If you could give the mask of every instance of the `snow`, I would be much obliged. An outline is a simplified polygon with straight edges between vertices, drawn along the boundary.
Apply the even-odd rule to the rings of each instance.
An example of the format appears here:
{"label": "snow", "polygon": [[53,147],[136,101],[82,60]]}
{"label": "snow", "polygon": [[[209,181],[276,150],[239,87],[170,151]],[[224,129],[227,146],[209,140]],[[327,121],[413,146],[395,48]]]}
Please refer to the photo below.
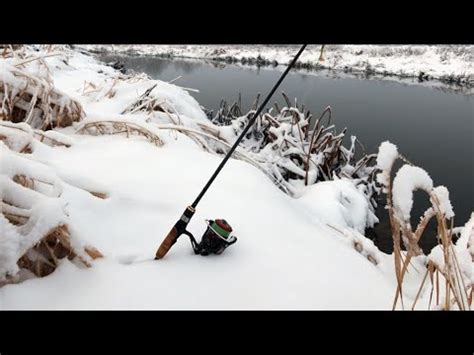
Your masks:
{"label": "snow", "polygon": [[[25,225],[15,226],[8,221],[3,214],[0,214],[0,281],[4,281],[5,277],[15,277],[19,270],[16,262],[28,250],[37,243],[54,228],[69,223],[67,208],[69,201],[62,199],[62,193],[65,186],[50,167],[29,157],[10,150],[0,140],[0,192],[2,211],[29,218]],[[23,186],[10,179],[17,175],[23,175],[29,178],[37,179],[34,183],[34,189]],[[78,235],[73,233],[70,239],[72,246],[84,246]]]}
{"label": "snow", "polygon": [[59,132],[50,130],[51,131],[46,131],[43,133],[46,137],[61,143],[64,145],[65,145],[69,146],[74,144],[74,139],[71,137],[64,134],[60,133]]}
{"label": "snow", "polygon": [[434,188],[433,189],[432,193],[437,197],[437,202],[439,202],[439,207],[441,211],[445,216],[448,219],[452,218],[455,214],[449,198],[449,193],[448,189],[444,186],[438,186]]}
{"label": "snow", "polygon": [[[469,250],[458,245],[456,245],[451,249],[449,251],[450,259],[454,260],[458,263],[461,274],[465,279],[465,284],[468,285],[474,281],[474,269],[471,254],[470,256]],[[440,244],[432,249],[430,253],[426,258],[433,263],[441,270],[445,271],[446,266],[445,261],[444,250],[443,245]],[[453,253],[455,253],[455,257],[452,257]]]}
{"label": "snow", "polygon": [[[470,218],[467,222],[461,229],[460,237],[456,243],[457,259],[468,278],[468,280],[470,275],[470,283],[474,285],[474,213],[472,213]],[[461,254],[461,256],[458,255]]]}
{"label": "snow", "polygon": [[[449,199],[449,190],[444,186],[438,186],[433,189],[433,181],[426,171],[419,167],[408,165],[404,165],[399,170],[394,178],[392,191],[393,195],[393,202],[396,213],[400,216],[402,220],[409,221],[413,203],[413,191],[421,189],[428,193],[434,206],[439,205],[440,210],[448,219],[454,216],[453,208]],[[379,155],[377,159],[378,165],[386,167],[390,165],[396,153],[396,147],[386,145],[383,150],[382,144],[379,150]],[[384,171],[382,180],[384,183],[388,183],[387,176]],[[432,196],[436,197],[435,201]],[[383,154],[384,150],[386,154]]]}
{"label": "snow", "polygon": [[377,157],[377,164],[380,169],[385,170],[390,170],[395,160],[397,159],[398,155],[398,151],[396,146],[388,141],[383,141],[379,147],[379,151]]}
{"label": "snow", "polygon": [[[460,287],[467,289],[467,294],[463,292],[457,292],[457,287],[456,289],[457,296],[465,306],[468,304],[469,290],[466,288],[470,285],[474,284],[474,255],[473,251],[469,246],[469,239],[472,238],[474,221],[473,214],[468,222],[461,229],[461,236],[453,246],[446,251],[452,273],[456,275],[456,282],[459,283]],[[443,245],[440,244],[432,249],[426,260],[432,263],[444,273],[446,273],[447,269],[445,251]],[[453,268],[459,269],[453,271]]]}
{"label": "snow", "polygon": [[[245,161],[230,159],[198,207],[188,228],[199,240],[206,227],[204,220],[210,218],[225,218],[232,226],[239,241],[221,255],[204,257],[195,255],[186,236],[182,236],[164,259],[153,261],[156,249],[182,212],[193,200],[223,158],[205,151],[186,135],[170,129],[178,118],[185,128],[200,130],[198,122],[209,124],[198,103],[181,87],[142,77],[127,77],[81,53],[62,48],[62,55],[46,58],[54,85],[81,103],[86,115],[83,122],[47,133],[48,137],[68,143],[69,147],[52,147],[33,139],[34,148],[31,154],[21,154],[0,143],[2,197],[15,191],[22,191],[18,197],[33,217],[20,231],[0,215],[0,272],[17,273],[15,261],[24,249],[57,223],[67,223],[73,245],[94,245],[104,256],[85,269],[65,258],[53,273],[43,278],[32,278],[0,288],[0,307],[5,310],[16,309],[391,309],[396,286],[392,256],[380,252],[363,234],[376,220],[363,193],[350,181],[345,179],[323,182],[301,188],[299,198],[293,198],[279,190],[263,172]],[[88,135],[75,133],[84,125],[100,120],[132,122],[162,137],[164,145],[158,147],[139,135]],[[428,175],[419,168],[404,167],[395,179],[394,186],[399,192],[396,206],[409,215],[412,189],[431,187]],[[166,102],[171,115],[162,112],[121,114],[140,95],[155,84],[152,97]],[[47,194],[12,185],[11,176],[19,172],[39,175],[58,188]],[[404,291],[413,300],[423,273],[410,269],[410,283]],[[395,155],[397,149],[387,143],[381,148],[380,165],[385,167]],[[97,198],[87,191],[105,192],[108,198]],[[33,72],[39,69],[37,60],[25,68]],[[24,138],[17,136],[12,144],[21,147]],[[0,134],[14,129],[0,124]],[[236,138],[229,134],[230,141]]]}
{"label": "snow", "polygon": [[[323,61],[319,61],[322,46],[314,44],[307,47],[301,56],[299,62],[323,68],[354,73],[366,72],[372,75],[380,75],[385,77],[396,76],[401,78],[408,77],[418,77],[442,80],[458,79],[465,85],[472,86],[474,79],[474,45],[328,45],[324,47]],[[97,51],[105,51],[113,53],[157,55],[191,58],[228,60],[230,58],[240,61],[245,60],[265,60],[274,64],[285,65],[293,58],[299,48],[298,45],[182,45],[90,45],[83,47]]]}
{"label": "snow", "polygon": [[349,180],[342,179],[340,180],[322,182],[306,187],[302,195],[298,200],[302,205],[309,218],[312,217],[321,220],[325,223],[343,228],[349,228],[364,234],[366,227],[372,227],[378,220],[369,209],[367,200]]}
{"label": "snow", "polygon": [[5,121],[4,123],[3,120],[0,126],[0,135],[7,138],[2,142],[6,145],[13,151],[20,151],[32,141],[33,131],[30,126],[25,123],[23,123],[16,125],[10,122]]}
{"label": "snow", "polygon": [[460,237],[457,243],[456,244],[460,246],[465,248],[469,248],[470,252],[474,257],[474,212],[470,214],[472,215],[468,221],[462,229]]}
{"label": "snow", "polygon": [[388,141],[383,141],[379,147],[377,158],[377,167],[383,171],[377,175],[377,181],[386,187],[389,186],[390,180],[390,172],[393,165],[395,161],[398,157],[398,150],[396,146]]}
{"label": "snow", "polygon": [[[0,291],[4,309],[151,309],[314,309],[381,309],[389,307],[392,291],[387,281],[377,268],[356,252],[352,246],[341,243],[338,236],[317,219],[305,217],[300,211],[306,207],[275,188],[264,174],[243,162],[231,160],[202,202],[188,229],[199,237],[205,230],[204,219],[222,216],[232,224],[239,241],[220,256],[194,256],[187,237],[182,237],[162,261],[152,261],[157,247],[184,208],[197,193],[220,161],[219,157],[198,150],[187,137],[179,136],[178,141],[159,148],[142,140],[117,137],[77,137],[75,146],[52,152],[44,159],[60,173],[73,169],[75,176],[94,179],[108,186],[110,198],[93,200],[78,190],[65,186],[62,197],[68,204],[69,223],[89,242],[105,254],[104,260],[95,262],[91,269],[81,270],[65,261],[53,274],[43,279],[32,279],[17,285],[4,286]],[[368,298],[366,290],[377,285],[378,290]],[[348,271],[354,273],[353,277],[347,278]]]}
{"label": "snow", "polygon": [[393,202],[396,212],[400,215],[402,220],[409,221],[413,203],[413,191],[420,189],[424,190],[428,193],[430,193],[433,186],[432,180],[426,171],[419,167],[407,165],[403,165],[398,171],[393,181],[393,186],[392,190],[393,196]]}
{"label": "snow", "polygon": [[[1,196],[6,200],[16,199],[22,201],[21,205],[22,209],[27,209],[30,216],[29,222],[19,228],[14,228],[3,215],[0,215],[0,229],[1,233],[0,244],[0,280],[7,275],[14,276],[19,270],[16,261],[33,245],[37,242],[51,229],[58,225],[66,222],[66,216],[62,209],[62,205],[59,200],[43,196],[36,192],[22,187],[8,180],[2,175],[0,175],[0,182],[2,186]],[[16,196],[11,196],[7,191],[13,191]]]}

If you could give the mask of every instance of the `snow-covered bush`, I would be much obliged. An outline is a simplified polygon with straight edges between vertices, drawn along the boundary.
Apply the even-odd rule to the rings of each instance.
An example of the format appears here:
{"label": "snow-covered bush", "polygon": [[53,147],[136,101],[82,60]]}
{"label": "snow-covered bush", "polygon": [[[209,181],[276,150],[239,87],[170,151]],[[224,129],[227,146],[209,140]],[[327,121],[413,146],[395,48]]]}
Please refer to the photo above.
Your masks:
{"label": "snow-covered bush", "polygon": [[[377,157],[377,166],[381,171],[377,176],[377,181],[383,185],[383,192],[387,194],[387,208],[389,213],[394,249],[395,272],[398,284],[393,307],[396,307],[399,295],[403,304],[402,283],[412,258],[424,254],[418,244],[430,220],[435,217],[437,224],[437,239],[440,244],[433,249],[426,259],[426,273],[417,296],[413,304],[414,308],[429,273],[433,292],[435,275],[439,281],[439,272],[445,281],[444,289],[440,291],[438,280],[436,287],[438,308],[440,292],[444,292],[444,302],[443,309],[450,309],[454,304],[460,309],[469,309],[472,302],[472,295],[473,281],[472,272],[474,265],[468,244],[472,230],[471,220],[462,231],[462,236],[456,245],[453,241],[453,222],[454,212],[449,197],[449,192],[445,186],[434,187],[432,179],[424,169],[414,166],[408,162],[399,169],[392,182],[391,177],[392,167],[397,158],[405,159],[400,155],[396,146],[387,141],[380,145]],[[422,216],[416,228],[411,227],[411,212],[413,204],[413,194],[414,190],[424,190],[428,196],[431,205]],[[403,259],[401,240],[407,251]]]}
{"label": "snow-covered bush", "polygon": [[55,131],[47,131],[35,130],[25,123],[14,123],[7,121],[0,121],[0,140],[10,149],[16,152],[23,153],[32,153],[37,145],[41,142],[44,144],[51,146],[61,146],[70,147],[73,143],[73,139],[70,137]]}
{"label": "snow-covered bush", "polygon": [[[370,200],[376,191],[375,183],[373,178],[375,170],[370,164],[376,155],[366,155],[357,160],[355,150],[357,141],[355,136],[351,136],[351,144],[349,148],[344,147],[342,143],[346,133],[346,128],[338,133],[335,127],[331,122],[331,108],[328,106],[315,121],[312,115],[303,105],[299,106],[296,100],[293,105],[283,92],[286,105],[280,108],[277,104],[266,112],[260,115],[253,126],[241,142],[240,146],[247,154],[261,165],[272,176],[278,187],[291,196],[299,196],[302,188],[320,181],[334,180],[334,177],[351,179]],[[258,105],[259,97],[257,97],[252,110],[243,116],[240,106],[240,101],[229,105],[224,101],[216,114],[208,113],[212,121],[218,127],[206,128],[210,133],[223,139],[230,143],[234,142],[243,130],[254,113]]]}
{"label": "snow-covered bush", "polygon": [[[35,148],[42,144],[36,137],[46,138],[47,142],[52,145],[66,139],[56,132],[51,136],[44,132],[34,131],[25,123],[15,124],[8,122],[1,122],[0,128],[0,284],[11,282],[21,281],[19,273],[20,269],[38,276],[45,276],[52,272],[58,265],[58,260],[64,257],[75,258],[83,264],[89,266],[91,260],[102,256],[95,248],[85,245],[78,236],[73,233],[68,226],[68,216],[64,208],[64,203],[60,198],[63,188],[63,183],[58,177],[53,170],[43,163],[36,161],[31,155]],[[67,145],[62,142],[63,147]]]}
{"label": "snow-covered bush", "polygon": [[[50,75],[50,70],[43,58],[57,54],[52,54],[40,56],[36,55],[30,51],[19,51],[11,53],[11,58],[4,55],[0,62],[0,119],[15,122],[27,122],[31,127],[44,130],[53,128],[70,126],[73,122],[81,120],[84,114],[81,104],[77,101],[55,87]],[[42,65],[44,70],[38,70],[37,65]]]}

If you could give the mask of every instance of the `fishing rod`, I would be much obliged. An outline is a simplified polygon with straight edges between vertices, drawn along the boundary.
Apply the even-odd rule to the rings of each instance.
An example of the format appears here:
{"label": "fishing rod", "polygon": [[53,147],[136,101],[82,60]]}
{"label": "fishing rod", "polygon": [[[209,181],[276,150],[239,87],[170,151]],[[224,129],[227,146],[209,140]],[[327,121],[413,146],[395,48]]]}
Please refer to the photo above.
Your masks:
{"label": "fishing rod", "polygon": [[[201,191],[192,204],[186,208],[179,220],[175,224],[165,238],[157,250],[155,259],[157,260],[163,258],[169,250],[176,242],[183,233],[189,236],[193,242],[193,249],[195,246],[194,238],[190,232],[186,230],[186,227],[190,221],[196,210],[198,204],[218,175],[233,153],[239,144],[258,117],[272,96],[296,62],[304,50],[307,45],[305,43],[300,49],[272,89],[260,106],[249,121],[247,125],[242,132]],[[217,225],[213,223],[214,230],[217,229],[226,233],[229,231],[224,227],[229,227],[225,221],[223,225]],[[214,221],[218,222],[219,220]]]}

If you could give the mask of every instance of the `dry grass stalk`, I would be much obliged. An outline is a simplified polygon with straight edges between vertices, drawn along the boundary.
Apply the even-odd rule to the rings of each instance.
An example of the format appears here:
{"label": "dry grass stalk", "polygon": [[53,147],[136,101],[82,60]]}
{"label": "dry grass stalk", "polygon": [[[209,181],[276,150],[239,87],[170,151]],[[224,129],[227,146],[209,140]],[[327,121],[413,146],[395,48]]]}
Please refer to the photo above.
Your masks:
{"label": "dry grass stalk", "polygon": [[[158,84],[154,84],[135,100],[135,101],[122,111],[122,114],[133,114],[137,112],[145,112],[153,117],[155,112],[161,112],[165,113],[173,124],[179,125],[183,124],[178,112],[171,102],[165,99],[160,101],[155,97],[154,98],[151,94],[153,90]],[[172,116],[174,115],[176,116],[177,120]]]}
{"label": "dry grass stalk", "polygon": [[[101,135],[110,134],[122,134],[129,138],[132,133],[136,133],[147,138],[151,142],[158,146],[162,146],[163,142],[159,136],[145,127],[136,123],[119,120],[102,120],[104,121],[85,122],[82,126],[77,129],[76,133],[81,134]],[[186,135],[197,143],[205,151],[217,153],[224,153],[231,148],[231,144],[208,133],[188,127],[172,124],[153,124],[149,127],[159,130],[169,130],[179,132]],[[245,161],[259,169],[272,179],[274,178],[265,171],[259,163],[244,153],[239,150],[234,151],[235,158]],[[212,142],[212,146],[208,142]]]}
{"label": "dry grass stalk", "polygon": [[377,251],[375,252],[369,248],[365,247],[364,246],[362,241],[366,242],[365,237],[352,230],[345,229],[343,231],[336,227],[332,225],[326,223],[326,225],[343,237],[350,240],[352,245],[356,251],[367,258],[369,262],[370,262],[376,266],[380,263],[378,262],[376,255]]}
{"label": "dry grass stalk", "polygon": [[[296,180],[302,180],[304,185],[310,185],[319,181],[332,180],[334,176],[352,179],[358,184],[364,184],[369,200],[376,191],[373,174],[374,168],[370,166],[376,155],[366,155],[356,161],[355,146],[357,139],[352,137],[351,146],[348,150],[342,144],[346,132],[345,128],[339,134],[331,123],[331,107],[326,107],[321,114],[318,119],[314,120],[310,111],[296,102],[292,103],[286,94],[282,93],[286,106],[280,107],[277,103],[270,109],[258,117],[242,142],[240,146],[244,149],[270,173],[283,191],[291,195],[297,194],[299,184]],[[208,111],[207,115],[216,126],[206,128],[206,132],[221,139],[221,131],[225,131],[228,138],[229,127],[234,131],[235,137],[239,135],[255,112],[261,95],[257,95],[252,109],[246,115],[242,115],[240,95],[238,100],[230,105],[222,101],[219,109],[215,115],[212,111]],[[374,200],[371,206],[375,206]]]}
{"label": "dry grass stalk", "polygon": [[156,99],[151,96],[150,95],[153,90],[157,85],[158,84],[154,84],[141,95],[130,105],[122,111],[122,114],[132,113],[137,111],[148,105],[149,106],[154,106],[153,104],[155,103]]}
{"label": "dry grass stalk", "polygon": [[[71,143],[67,139],[57,132],[54,132],[57,136],[51,136],[51,131],[45,132],[41,130],[34,130],[29,126],[23,126],[24,123],[13,124],[12,122],[0,121],[0,128],[3,132],[0,136],[0,140],[10,149],[20,153],[31,154],[34,146],[33,141],[38,141],[52,147],[70,147]],[[18,138],[23,136],[24,145],[18,147]],[[59,139],[54,137],[60,137]]]}
{"label": "dry grass stalk", "polygon": [[[7,75],[3,76],[3,80],[0,80],[0,120],[10,121],[15,123],[22,122],[26,122],[34,128],[44,130],[60,127],[70,126],[74,122],[79,121],[84,117],[84,112],[80,103],[54,88],[51,78],[47,77],[38,77],[24,71],[14,66],[5,66],[4,70],[8,70],[11,76]],[[40,60],[47,69],[48,67],[41,58],[36,58],[33,60]],[[26,63],[20,62],[19,65],[23,65]]]}
{"label": "dry grass stalk", "polygon": [[86,246],[84,249],[87,254],[94,260],[103,257],[103,255],[100,251],[95,248],[91,246]]}
{"label": "dry grass stalk", "polygon": [[99,198],[101,199],[105,199],[109,196],[106,193],[94,191],[87,191],[94,196]]}
{"label": "dry grass stalk", "polygon": [[101,135],[109,134],[112,135],[125,135],[127,138],[134,134],[145,137],[149,141],[157,146],[162,146],[164,143],[160,137],[155,133],[147,129],[147,128],[136,123],[123,121],[105,120],[103,121],[96,121],[87,123],[81,126],[76,132],[80,134]]}
{"label": "dry grass stalk", "polygon": [[16,67],[24,66],[24,65],[37,60],[42,61],[46,58],[50,57],[63,55],[63,53],[51,53],[53,54],[49,54],[42,56],[28,58],[19,62],[15,64],[15,68]]}
{"label": "dry grass stalk", "polygon": [[34,182],[35,180],[24,175],[18,175],[18,174],[13,177],[13,181],[27,188],[34,190],[35,183]]}
{"label": "dry grass stalk", "polygon": [[[38,277],[43,277],[52,273],[59,264],[59,260],[66,257],[70,260],[77,258],[84,266],[89,267],[91,266],[90,262],[86,260],[83,256],[78,254],[71,245],[70,240],[70,234],[67,225],[59,225],[51,230],[34,246],[18,260],[19,267],[29,270]],[[96,249],[92,247],[85,247],[84,250],[93,260],[104,256]]]}
{"label": "dry grass stalk", "polygon": [[43,131],[39,130],[35,130],[34,133],[34,138],[35,138],[41,142],[53,147],[59,146],[63,146],[69,148],[71,145],[69,143],[62,141],[56,139],[46,135]]}
{"label": "dry grass stalk", "polygon": [[[431,261],[427,262],[426,271],[411,308],[414,310],[428,277],[431,284],[431,288],[428,309],[430,309],[434,293],[436,300],[436,305],[440,306],[440,298],[442,290],[440,286],[440,273],[444,279],[444,300],[443,309],[450,310],[454,304],[461,310],[469,310],[472,300],[469,296],[472,291],[472,285],[466,285],[456,254],[452,237],[452,218],[449,226],[438,196],[433,189],[425,190],[430,200],[432,206],[425,211],[414,231],[409,220],[405,220],[396,210],[393,204],[392,178],[390,178],[392,166],[384,172],[389,178],[383,191],[386,193],[388,210],[394,247],[395,272],[397,280],[397,287],[392,308],[396,309],[399,297],[404,310],[402,286],[404,278],[413,257],[423,254],[419,242],[430,220],[435,218],[437,223],[437,235],[440,246],[443,252],[443,261],[441,265]],[[403,261],[402,240],[406,249],[406,255]],[[398,153],[398,158],[402,157]]]}
{"label": "dry grass stalk", "polygon": [[[10,223],[15,234],[6,234],[4,238],[25,238],[25,240],[17,245],[18,250],[2,254],[7,258],[3,261],[7,263],[10,257],[21,268],[28,270],[38,277],[47,276],[57,268],[60,259],[67,257],[71,259],[77,258],[79,262],[86,266],[90,266],[90,260],[102,257],[100,251],[90,246],[81,247],[77,242],[71,244],[71,236],[67,224],[53,221],[47,222],[54,226],[44,236],[32,234],[30,236],[31,231],[37,230],[35,223],[43,223],[39,216],[42,212],[36,207],[47,199],[52,203],[61,195],[61,187],[60,182],[54,174],[49,174],[43,169],[38,170],[34,158],[22,159],[19,153],[9,152],[8,146],[2,153],[11,154],[10,159],[17,159],[19,171],[28,171],[28,173],[20,172],[12,176],[2,173],[2,194],[0,202],[0,213],[5,218],[2,223]],[[1,284],[21,281],[18,275],[8,275],[1,274]],[[41,171],[42,177],[38,178],[34,176],[35,171]],[[104,198],[105,194],[98,192],[93,193],[99,197]],[[64,217],[58,215],[56,221],[63,221]],[[33,165],[30,169],[26,164]],[[51,210],[44,213],[50,213]]]}

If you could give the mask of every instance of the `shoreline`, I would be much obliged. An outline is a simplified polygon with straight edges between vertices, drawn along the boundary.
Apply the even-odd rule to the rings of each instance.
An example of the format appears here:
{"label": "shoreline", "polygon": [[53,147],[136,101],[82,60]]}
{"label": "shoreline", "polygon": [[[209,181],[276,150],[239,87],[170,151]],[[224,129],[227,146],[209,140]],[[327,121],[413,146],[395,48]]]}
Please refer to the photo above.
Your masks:
{"label": "shoreline", "polygon": [[[441,63],[433,53],[420,54],[411,56],[409,62],[403,63],[397,51],[391,55],[383,55],[383,49],[396,46],[328,46],[324,53],[325,61],[321,64],[314,58],[319,57],[319,45],[314,48],[297,62],[295,68],[297,72],[309,74],[326,72],[340,76],[346,76],[361,79],[371,79],[395,81],[403,83],[424,85],[436,88],[445,88],[450,91],[459,92],[469,95],[474,94],[474,68],[470,61],[471,56],[474,56],[474,46],[454,46],[462,55],[451,55],[450,60],[446,59],[447,63],[455,62],[455,65]],[[275,49],[265,46],[223,46],[218,49],[213,46],[188,46],[132,45],[90,45],[79,47],[93,54],[109,54],[133,56],[152,56],[168,59],[204,60],[216,63],[231,64],[244,67],[259,68],[268,68],[282,70],[289,59],[294,48],[280,46]],[[346,53],[344,58],[340,53],[349,51],[345,49],[331,49],[331,47],[350,47],[353,52],[359,47],[370,48],[365,51],[376,51],[374,55],[356,59],[360,54]],[[450,52],[451,46],[438,46],[441,53]],[[432,46],[412,46],[419,51],[418,47],[425,47],[425,53],[429,49],[433,52]],[[400,52],[406,51],[408,46],[399,46]],[[375,49],[368,47],[384,47]],[[362,49],[355,53],[361,53]],[[377,54],[377,50],[382,53]]]}

